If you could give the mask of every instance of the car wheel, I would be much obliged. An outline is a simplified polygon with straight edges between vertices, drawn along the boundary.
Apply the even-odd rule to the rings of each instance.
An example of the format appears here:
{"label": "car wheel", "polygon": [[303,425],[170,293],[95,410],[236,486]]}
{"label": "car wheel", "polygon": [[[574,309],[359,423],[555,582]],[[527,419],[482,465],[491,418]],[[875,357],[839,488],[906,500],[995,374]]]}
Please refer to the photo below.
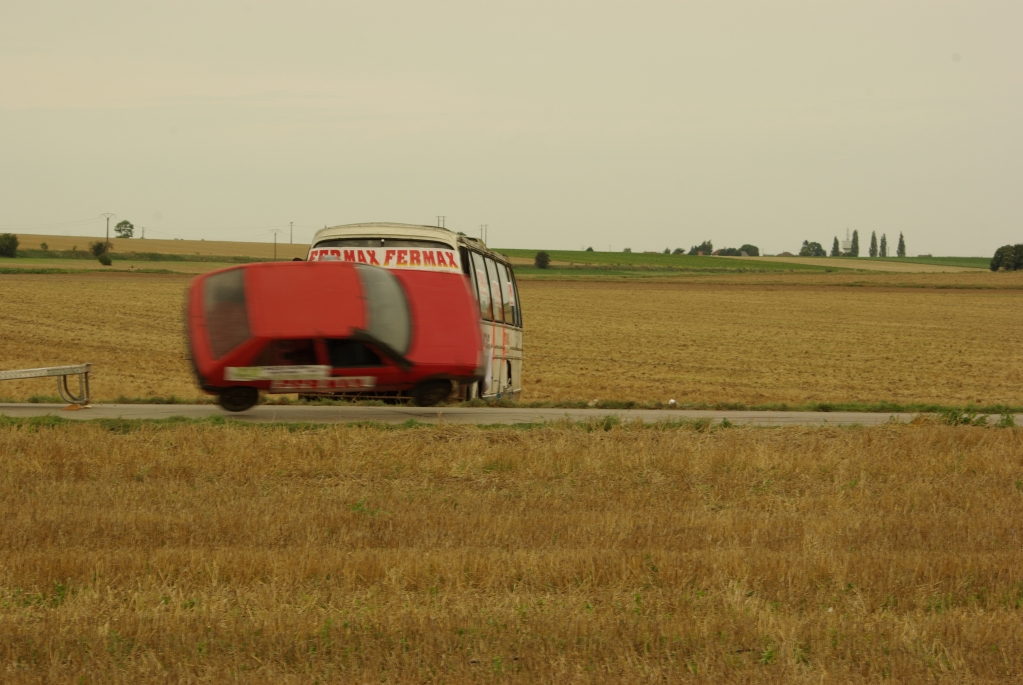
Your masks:
{"label": "car wheel", "polygon": [[411,394],[415,404],[421,407],[428,407],[433,406],[444,400],[450,395],[452,386],[450,381],[444,380],[436,380],[423,383],[412,390]]}
{"label": "car wheel", "polygon": [[258,389],[250,387],[231,387],[221,392],[218,397],[218,401],[221,407],[228,411],[237,412],[248,410],[257,404],[259,400],[259,394]]}

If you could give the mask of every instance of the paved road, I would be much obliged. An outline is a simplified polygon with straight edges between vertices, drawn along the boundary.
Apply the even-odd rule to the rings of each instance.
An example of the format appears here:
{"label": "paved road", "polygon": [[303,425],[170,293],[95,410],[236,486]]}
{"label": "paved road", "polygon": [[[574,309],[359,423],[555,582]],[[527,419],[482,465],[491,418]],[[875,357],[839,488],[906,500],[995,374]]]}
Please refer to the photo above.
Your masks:
{"label": "paved road", "polygon": [[[237,420],[255,422],[287,422],[342,423],[363,421],[402,423],[412,419],[425,423],[479,424],[506,424],[533,423],[566,419],[581,421],[617,416],[626,421],[640,420],[651,423],[669,420],[709,419],[716,423],[726,419],[735,424],[750,424],[763,426],[806,425],[876,425],[893,421],[908,423],[916,415],[905,413],[719,411],[671,410],[546,409],[530,408],[467,408],[455,407],[423,408],[403,406],[343,406],[261,405],[242,413],[228,413],[215,405],[99,404],[76,411],[65,411],[64,405],[44,404],[0,404],[0,415],[23,417],[52,415],[64,418],[85,420],[102,418],[163,419],[174,417],[200,418],[222,416]],[[1016,415],[1016,423],[1023,423],[1023,415]]]}

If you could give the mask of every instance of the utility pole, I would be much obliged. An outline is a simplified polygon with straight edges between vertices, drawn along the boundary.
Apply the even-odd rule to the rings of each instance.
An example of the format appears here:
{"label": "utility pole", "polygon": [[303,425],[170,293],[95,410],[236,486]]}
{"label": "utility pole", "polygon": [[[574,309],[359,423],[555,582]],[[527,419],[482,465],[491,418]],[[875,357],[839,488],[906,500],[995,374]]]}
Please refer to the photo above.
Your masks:
{"label": "utility pole", "polygon": [[106,239],[104,245],[104,253],[108,252],[109,246],[109,222],[111,218],[116,217],[116,214],[107,212],[99,215],[106,218]]}
{"label": "utility pole", "polygon": [[444,228],[445,224],[446,216],[442,215],[438,215],[437,218],[437,226],[440,227]]}
{"label": "utility pole", "polygon": [[293,244],[293,222],[289,222],[290,231],[289,244]]}
{"label": "utility pole", "polygon": [[277,252],[276,248],[277,244],[277,234],[283,231],[280,229],[271,229],[270,233],[273,233],[274,237],[274,259],[276,262],[277,256]]}
{"label": "utility pole", "polygon": [[141,239],[144,239],[145,235],[144,237],[145,228],[143,227],[141,227]]}

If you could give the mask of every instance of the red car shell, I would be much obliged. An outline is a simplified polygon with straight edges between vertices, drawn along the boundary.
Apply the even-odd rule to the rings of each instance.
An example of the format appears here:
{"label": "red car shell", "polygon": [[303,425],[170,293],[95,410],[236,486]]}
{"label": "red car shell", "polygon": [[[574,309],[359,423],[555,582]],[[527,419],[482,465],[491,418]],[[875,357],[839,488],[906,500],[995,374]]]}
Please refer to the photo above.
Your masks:
{"label": "red car shell", "polygon": [[186,315],[187,336],[194,368],[203,391],[218,395],[226,409],[240,410],[254,405],[260,391],[274,393],[352,393],[376,395],[409,394],[420,404],[432,404],[445,398],[455,382],[471,383],[483,378],[483,348],[477,307],[464,274],[425,271],[392,271],[365,265],[337,261],[252,263],[205,274],[193,280],[187,296]]}

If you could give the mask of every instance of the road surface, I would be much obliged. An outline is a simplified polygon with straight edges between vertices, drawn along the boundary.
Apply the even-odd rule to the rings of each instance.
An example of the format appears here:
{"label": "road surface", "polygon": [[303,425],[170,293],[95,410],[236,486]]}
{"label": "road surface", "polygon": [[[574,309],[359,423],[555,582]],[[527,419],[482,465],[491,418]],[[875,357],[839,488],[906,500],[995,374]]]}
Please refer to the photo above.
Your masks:
{"label": "road surface", "polygon": [[[396,424],[413,420],[426,423],[473,424],[482,425],[536,423],[562,420],[585,421],[614,416],[628,422],[639,420],[649,423],[668,421],[709,419],[716,424],[725,419],[734,424],[766,426],[877,425],[892,421],[909,423],[917,415],[908,413],[738,411],[567,409],[545,408],[492,408],[381,406],[260,405],[246,412],[229,413],[214,405],[98,404],[75,411],[66,410],[65,405],[49,404],[0,404],[0,415],[12,417],[29,417],[50,415],[79,420],[120,418],[129,419],[165,419],[173,417],[202,418],[221,416],[234,420],[253,422],[349,423],[367,421]],[[1023,415],[1016,415],[1016,423],[1023,423]]]}

